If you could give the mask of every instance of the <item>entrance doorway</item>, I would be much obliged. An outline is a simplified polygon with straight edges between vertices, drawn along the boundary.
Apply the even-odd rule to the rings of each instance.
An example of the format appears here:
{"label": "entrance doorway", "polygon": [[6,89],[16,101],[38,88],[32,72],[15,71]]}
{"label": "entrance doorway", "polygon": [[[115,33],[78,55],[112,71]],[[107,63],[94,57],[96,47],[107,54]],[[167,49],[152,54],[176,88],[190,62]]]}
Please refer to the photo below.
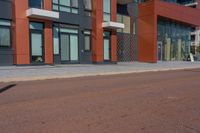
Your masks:
{"label": "entrance doorway", "polygon": [[54,63],[57,64],[75,64],[79,63],[79,34],[78,27],[74,26],[73,27],[69,25],[61,24],[55,24],[53,28],[53,32],[54,48]]}
{"label": "entrance doorway", "polygon": [[104,62],[110,62],[111,60],[111,37],[109,36],[111,36],[110,33],[111,32],[104,32]]}
{"label": "entrance doorway", "polygon": [[30,53],[31,63],[36,64],[44,63],[44,44],[43,29],[43,23],[31,22],[30,23],[30,46],[31,50]]}
{"label": "entrance doorway", "polygon": [[78,62],[78,36],[74,34],[62,33],[60,35],[60,42],[61,54],[60,52],[61,56],[60,54],[61,58],[61,62],[63,63],[67,63]]}

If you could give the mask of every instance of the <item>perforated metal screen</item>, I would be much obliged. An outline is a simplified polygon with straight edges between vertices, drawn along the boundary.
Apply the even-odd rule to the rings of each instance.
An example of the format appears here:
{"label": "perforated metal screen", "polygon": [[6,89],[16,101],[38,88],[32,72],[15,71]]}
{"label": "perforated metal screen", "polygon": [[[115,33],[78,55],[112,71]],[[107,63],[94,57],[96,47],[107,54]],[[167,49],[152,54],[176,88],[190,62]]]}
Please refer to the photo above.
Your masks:
{"label": "perforated metal screen", "polygon": [[117,36],[117,50],[118,62],[130,62],[134,61],[134,35],[125,33],[118,33]]}

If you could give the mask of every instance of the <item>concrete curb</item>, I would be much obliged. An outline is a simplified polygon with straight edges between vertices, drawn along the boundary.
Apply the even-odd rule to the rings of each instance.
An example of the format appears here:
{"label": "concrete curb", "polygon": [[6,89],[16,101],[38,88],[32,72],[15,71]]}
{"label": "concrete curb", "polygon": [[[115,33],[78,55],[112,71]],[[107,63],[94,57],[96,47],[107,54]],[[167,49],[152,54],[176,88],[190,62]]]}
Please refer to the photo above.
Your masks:
{"label": "concrete curb", "polygon": [[22,77],[8,78],[4,78],[0,79],[0,82],[6,83],[11,82],[29,81],[44,80],[56,79],[71,78],[85,77],[98,76],[106,76],[111,75],[128,74],[138,73],[153,72],[157,72],[179,70],[187,70],[199,68],[200,67],[194,66],[196,67],[188,67],[176,68],[172,68],[156,69],[151,69],[135,70],[124,71],[114,72],[98,72],[87,74],[70,74],[72,75],[65,74],[56,76],[52,75],[43,76],[37,77]]}

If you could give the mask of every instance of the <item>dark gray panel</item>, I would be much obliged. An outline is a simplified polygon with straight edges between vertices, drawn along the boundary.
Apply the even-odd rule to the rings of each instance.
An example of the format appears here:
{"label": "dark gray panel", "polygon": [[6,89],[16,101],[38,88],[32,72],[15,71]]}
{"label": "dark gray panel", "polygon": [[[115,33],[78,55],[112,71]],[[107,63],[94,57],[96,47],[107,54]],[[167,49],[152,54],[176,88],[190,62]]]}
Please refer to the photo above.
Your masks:
{"label": "dark gray panel", "polygon": [[0,18],[7,19],[12,19],[12,2],[7,0],[3,0],[5,1],[0,0]]}
{"label": "dark gray panel", "polygon": [[0,49],[0,66],[11,65],[13,65],[13,51],[10,49]]}
{"label": "dark gray panel", "polygon": [[84,14],[84,5],[82,0],[79,0],[79,14],[76,14],[64,12],[60,12],[60,17],[59,19],[55,19],[54,22],[63,23],[75,25],[79,25],[79,27],[83,27],[85,29],[92,29],[92,17],[86,16]]}
{"label": "dark gray panel", "polygon": [[[79,14],[76,14],[64,12],[60,12],[60,18],[53,21],[56,23],[61,23],[70,25],[74,25],[78,26],[79,30],[78,36],[79,38],[79,62],[82,63],[92,63],[92,56],[91,52],[85,52],[84,49],[84,30],[92,30],[92,17],[88,16],[85,16],[84,14],[83,1],[81,0],[79,0]],[[61,63],[60,58],[60,56],[55,55],[54,58],[54,63],[57,64]]]}
{"label": "dark gray panel", "polygon": [[87,16],[83,16],[78,14],[74,14],[70,13],[60,12],[60,17],[59,19],[55,19],[54,22],[61,23],[76,25],[78,25],[85,28],[86,29],[92,29],[92,18]]}
{"label": "dark gray panel", "polygon": [[54,55],[54,64],[61,64],[60,55]]}
{"label": "dark gray panel", "polygon": [[92,56],[91,52],[87,52],[83,51],[81,55],[81,59],[80,63],[85,64],[91,64],[92,62]]}

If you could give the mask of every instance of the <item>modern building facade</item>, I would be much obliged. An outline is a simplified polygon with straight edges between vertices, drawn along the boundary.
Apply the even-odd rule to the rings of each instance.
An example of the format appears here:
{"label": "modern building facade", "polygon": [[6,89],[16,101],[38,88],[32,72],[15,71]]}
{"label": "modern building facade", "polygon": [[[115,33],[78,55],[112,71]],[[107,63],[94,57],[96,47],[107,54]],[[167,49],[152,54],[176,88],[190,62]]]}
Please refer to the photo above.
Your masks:
{"label": "modern building facade", "polygon": [[196,28],[200,26],[200,12],[198,8],[198,1],[190,0],[185,1],[167,0],[79,0],[0,0],[0,65],[31,65],[54,64],[94,63],[98,64],[111,63],[115,63],[119,61],[131,61],[154,62],[160,60],[164,61],[185,60],[190,53],[191,39],[191,34]]}

